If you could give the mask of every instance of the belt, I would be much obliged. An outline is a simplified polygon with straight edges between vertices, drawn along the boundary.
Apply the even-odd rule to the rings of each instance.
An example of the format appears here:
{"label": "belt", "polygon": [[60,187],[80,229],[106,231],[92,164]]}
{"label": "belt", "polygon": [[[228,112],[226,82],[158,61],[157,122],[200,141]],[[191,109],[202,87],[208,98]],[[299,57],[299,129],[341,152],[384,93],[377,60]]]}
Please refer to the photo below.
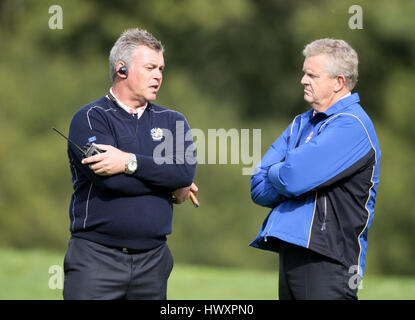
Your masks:
{"label": "belt", "polygon": [[134,249],[122,247],[110,247],[112,248],[120,251],[127,254],[133,254],[144,253],[149,251],[152,249]]}

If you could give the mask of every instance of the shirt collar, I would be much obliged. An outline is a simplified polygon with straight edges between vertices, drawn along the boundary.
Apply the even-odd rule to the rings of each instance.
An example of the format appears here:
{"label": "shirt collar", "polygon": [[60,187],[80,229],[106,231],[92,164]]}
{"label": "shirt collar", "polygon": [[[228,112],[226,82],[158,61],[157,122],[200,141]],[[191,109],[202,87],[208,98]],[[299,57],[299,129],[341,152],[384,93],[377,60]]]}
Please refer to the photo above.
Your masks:
{"label": "shirt collar", "polygon": [[118,105],[126,111],[131,114],[136,114],[140,112],[143,113],[141,112],[147,107],[148,103],[147,101],[146,103],[143,107],[133,108],[130,107],[121,102],[114,93],[111,86],[111,89],[110,87],[109,91],[116,101]]}
{"label": "shirt collar", "polygon": [[[349,92],[349,93],[345,95],[336,102],[325,111],[320,113],[324,113],[327,117],[338,112],[348,106],[352,104],[360,101],[360,99],[358,93],[353,93],[353,94]],[[313,116],[317,113],[311,112],[312,116]]]}

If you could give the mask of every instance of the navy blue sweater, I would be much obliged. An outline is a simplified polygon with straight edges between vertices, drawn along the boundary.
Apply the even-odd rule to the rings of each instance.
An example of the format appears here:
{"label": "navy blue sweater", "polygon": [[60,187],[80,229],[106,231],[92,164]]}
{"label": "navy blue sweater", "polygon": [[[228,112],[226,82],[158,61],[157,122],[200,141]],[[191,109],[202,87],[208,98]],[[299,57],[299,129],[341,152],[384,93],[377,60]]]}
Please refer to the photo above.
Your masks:
{"label": "navy blue sweater", "polygon": [[[149,103],[142,116],[138,119],[118,106],[106,96],[98,100],[84,106],[75,113],[70,126],[69,138],[81,147],[90,141],[99,144],[108,144],[126,152],[134,153],[137,158],[138,168],[134,175],[118,174],[111,176],[101,176],[96,174],[86,165],[81,164],[82,156],[79,150],[68,143],[68,154],[74,191],[72,195],[69,209],[70,223],[70,230],[73,236],[84,238],[107,246],[124,247],[135,249],[148,249],[156,247],[166,240],[166,235],[172,232],[172,190],[191,185],[195,172],[196,162],[189,125],[181,113]],[[163,137],[157,135],[160,131],[157,127],[163,129]]]}

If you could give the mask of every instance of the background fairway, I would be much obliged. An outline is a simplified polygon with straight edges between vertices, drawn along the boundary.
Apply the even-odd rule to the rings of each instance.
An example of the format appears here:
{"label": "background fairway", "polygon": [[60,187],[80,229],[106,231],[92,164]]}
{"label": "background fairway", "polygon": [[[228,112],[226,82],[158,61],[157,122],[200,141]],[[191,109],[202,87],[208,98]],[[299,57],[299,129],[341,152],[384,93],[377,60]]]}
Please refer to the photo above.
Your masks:
{"label": "background fairway", "polygon": [[[199,300],[220,299],[234,299],[238,300],[253,299],[277,299],[277,272],[269,271],[184,265],[175,265],[168,284],[168,299],[194,299]],[[62,299],[62,289],[53,290],[49,288],[50,277],[56,276],[56,271],[52,274],[47,273],[52,265],[62,266],[64,254],[55,252],[36,250],[17,250],[2,248],[0,252],[0,299]],[[363,289],[359,291],[359,299],[415,299],[415,278],[368,275],[364,280]]]}

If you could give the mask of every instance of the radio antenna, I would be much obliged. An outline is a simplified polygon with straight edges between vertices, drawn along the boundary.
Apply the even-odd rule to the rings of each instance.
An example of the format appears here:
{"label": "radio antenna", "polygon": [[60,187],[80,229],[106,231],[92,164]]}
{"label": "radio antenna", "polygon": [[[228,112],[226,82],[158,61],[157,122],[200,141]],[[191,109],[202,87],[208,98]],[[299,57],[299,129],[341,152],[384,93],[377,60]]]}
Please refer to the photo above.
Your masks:
{"label": "radio antenna", "polygon": [[62,133],[54,127],[52,127],[53,130],[59,134],[68,141],[74,146],[85,156],[86,154],[86,152],[82,149],[75,143],[72,141]]}

